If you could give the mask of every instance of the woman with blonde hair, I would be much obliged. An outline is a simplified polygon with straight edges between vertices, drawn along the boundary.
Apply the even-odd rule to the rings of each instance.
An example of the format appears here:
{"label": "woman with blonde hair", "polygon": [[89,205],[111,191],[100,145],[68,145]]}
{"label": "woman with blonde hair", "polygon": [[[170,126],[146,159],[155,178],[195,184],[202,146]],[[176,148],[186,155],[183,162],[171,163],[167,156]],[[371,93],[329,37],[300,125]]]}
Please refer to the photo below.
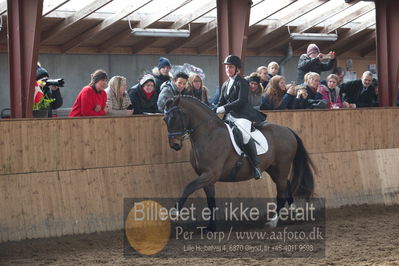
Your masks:
{"label": "woman with blonde hair", "polygon": [[262,90],[265,90],[269,81],[267,67],[265,66],[259,66],[256,70],[256,72],[260,78],[260,83],[262,87]]}
{"label": "woman with blonde hair", "polygon": [[262,103],[260,107],[261,110],[290,109],[293,101],[295,97],[295,92],[293,88],[287,90],[284,76],[277,75],[271,78],[264,94],[262,97]]}
{"label": "woman with blonde hair", "polygon": [[111,115],[132,115],[132,111],[133,113],[131,102],[126,90],[126,78],[122,76],[113,76],[108,83],[108,87],[104,90],[107,94],[107,98],[108,114]]}
{"label": "woman with blonde hair", "polygon": [[207,88],[203,85],[203,81],[201,77],[198,74],[194,73],[190,73],[189,75],[187,88],[188,92],[187,95],[189,95],[194,97],[198,99],[205,104],[209,106],[210,106],[210,104],[208,98],[209,92]]}
{"label": "woman with blonde hair", "polygon": [[319,92],[322,96],[322,99],[326,100],[329,106],[334,109],[343,108],[348,108],[349,104],[346,102],[342,102],[340,95],[340,88],[337,86],[341,79],[337,76],[339,75],[331,74],[327,77],[327,86],[320,86],[318,90],[318,94]]}
{"label": "woman with blonde hair", "polygon": [[269,63],[268,66],[267,70],[268,74],[268,78],[269,80],[273,77],[277,75],[279,71],[279,67],[280,68],[278,63],[273,61]]}

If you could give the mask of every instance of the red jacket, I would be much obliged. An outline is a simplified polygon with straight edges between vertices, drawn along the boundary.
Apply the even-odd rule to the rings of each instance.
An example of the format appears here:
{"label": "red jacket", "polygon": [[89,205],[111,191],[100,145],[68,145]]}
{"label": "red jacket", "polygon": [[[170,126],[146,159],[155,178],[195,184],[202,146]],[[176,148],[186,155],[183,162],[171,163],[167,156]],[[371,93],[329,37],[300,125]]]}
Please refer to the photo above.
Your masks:
{"label": "red jacket", "polygon": [[[91,85],[87,85],[82,89],[77,98],[75,102],[69,115],[69,117],[88,116],[103,116],[107,113],[103,110],[106,107],[107,95],[105,91],[97,92]],[[94,111],[96,105],[100,105],[102,109],[98,112]]]}

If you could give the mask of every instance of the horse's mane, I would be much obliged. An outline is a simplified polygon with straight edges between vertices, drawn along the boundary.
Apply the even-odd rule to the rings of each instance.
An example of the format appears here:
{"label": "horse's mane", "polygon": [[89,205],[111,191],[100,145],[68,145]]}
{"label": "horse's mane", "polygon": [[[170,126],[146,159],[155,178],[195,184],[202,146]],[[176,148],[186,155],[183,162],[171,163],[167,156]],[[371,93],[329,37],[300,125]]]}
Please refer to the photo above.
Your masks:
{"label": "horse's mane", "polygon": [[180,97],[180,101],[183,100],[183,101],[187,101],[194,104],[198,106],[208,114],[212,116],[217,116],[215,112],[214,112],[204,103],[195,97],[188,95],[182,95],[178,96],[174,96],[173,99],[174,100],[175,98]]}

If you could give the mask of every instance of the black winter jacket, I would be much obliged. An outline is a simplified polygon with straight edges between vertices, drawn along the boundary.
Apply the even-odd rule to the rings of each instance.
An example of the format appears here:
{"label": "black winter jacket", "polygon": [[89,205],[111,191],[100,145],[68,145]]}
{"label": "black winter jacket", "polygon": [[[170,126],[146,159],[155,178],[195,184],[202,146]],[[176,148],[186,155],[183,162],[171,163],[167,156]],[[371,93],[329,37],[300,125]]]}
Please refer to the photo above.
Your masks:
{"label": "black winter jacket", "polygon": [[373,107],[377,97],[375,93],[375,89],[374,86],[370,85],[367,89],[367,90],[362,93],[361,93],[363,89],[363,84],[361,80],[353,80],[355,81],[350,81],[342,84],[338,87],[340,87],[340,93],[342,101],[345,101],[352,104],[356,104],[356,107]]}
{"label": "black winter jacket", "polygon": [[297,84],[302,84],[304,81],[304,75],[309,72],[315,72],[319,74],[324,71],[327,71],[333,68],[336,59],[328,60],[328,62],[321,62],[319,58],[318,57],[314,58],[310,58],[307,54],[302,54],[299,59],[297,68],[298,70],[297,80]]}
{"label": "black winter jacket", "polygon": [[150,100],[147,100],[146,96],[142,90],[140,88],[140,84],[136,84],[136,85],[129,89],[128,92],[133,108],[134,109],[133,114],[143,114],[144,112],[149,113],[159,113],[158,107],[157,106],[157,102],[158,96],[156,92],[151,96]]}

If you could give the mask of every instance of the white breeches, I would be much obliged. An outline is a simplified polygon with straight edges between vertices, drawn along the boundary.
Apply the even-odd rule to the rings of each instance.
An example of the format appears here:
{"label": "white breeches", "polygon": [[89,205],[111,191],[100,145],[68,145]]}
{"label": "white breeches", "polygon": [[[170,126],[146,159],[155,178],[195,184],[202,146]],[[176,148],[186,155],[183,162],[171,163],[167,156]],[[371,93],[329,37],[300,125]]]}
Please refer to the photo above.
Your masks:
{"label": "white breeches", "polygon": [[228,115],[227,113],[226,120],[227,120],[235,123],[240,131],[241,131],[243,139],[243,143],[246,144],[248,143],[251,137],[250,135],[251,129],[251,125],[252,125],[251,121],[248,120],[244,118],[237,118],[233,116],[229,113]]}

